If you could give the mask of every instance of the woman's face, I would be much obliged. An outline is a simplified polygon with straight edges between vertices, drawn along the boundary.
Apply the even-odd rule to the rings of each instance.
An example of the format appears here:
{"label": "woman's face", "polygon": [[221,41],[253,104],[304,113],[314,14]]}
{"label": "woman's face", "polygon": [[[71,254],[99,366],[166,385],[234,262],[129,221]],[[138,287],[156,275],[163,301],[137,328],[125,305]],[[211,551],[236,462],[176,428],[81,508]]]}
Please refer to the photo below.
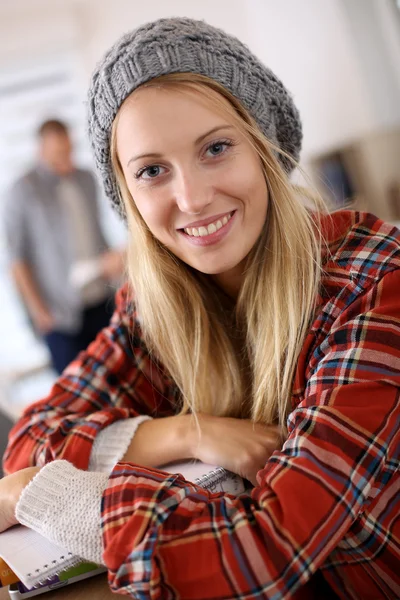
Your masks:
{"label": "woman's face", "polygon": [[[140,213],[153,235],[184,262],[203,273],[213,275],[218,282],[219,276],[229,286],[229,278],[240,278],[243,262],[260,235],[265,223],[268,201],[267,187],[258,155],[244,136],[233,124],[228,112],[223,116],[216,111],[212,103],[204,98],[165,88],[144,88],[135,92],[122,107],[116,131],[117,152],[128,188]],[[231,111],[230,105],[224,100]]]}

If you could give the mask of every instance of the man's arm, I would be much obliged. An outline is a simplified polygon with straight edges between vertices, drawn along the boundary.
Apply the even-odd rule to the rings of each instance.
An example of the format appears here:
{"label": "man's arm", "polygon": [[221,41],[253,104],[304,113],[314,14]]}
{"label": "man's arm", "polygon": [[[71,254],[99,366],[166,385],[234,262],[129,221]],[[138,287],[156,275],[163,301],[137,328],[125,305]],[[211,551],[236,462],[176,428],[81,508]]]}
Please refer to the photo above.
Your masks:
{"label": "man's arm", "polygon": [[14,261],[11,265],[11,272],[17,288],[21,295],[34,324],[39,333],[44,334],[51,330],[54,324],[54,320],[48,308],[43,300],[30,268],[27,262],[21,259]]}
{"label": "man's arm", "polygon": [[32,188],[29,174],[16,182],[7,193],[5,201],[4,219],[5,235],[11,274],[35,326],[41,334],[52,329],[53,320],[41,295],[29,264],[30,248],[30,235],[31,219],[29,208],[32,195]]}

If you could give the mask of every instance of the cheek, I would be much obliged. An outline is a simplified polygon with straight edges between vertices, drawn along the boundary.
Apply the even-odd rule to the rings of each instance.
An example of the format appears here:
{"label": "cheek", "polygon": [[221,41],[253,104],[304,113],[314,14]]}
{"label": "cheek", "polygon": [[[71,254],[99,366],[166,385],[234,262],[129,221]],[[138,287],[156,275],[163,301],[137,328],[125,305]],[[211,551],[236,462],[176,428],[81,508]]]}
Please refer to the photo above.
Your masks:
{"label": "cheek", "polygon": [[165,225],[168,217],[167,205],[156,194],[150,193],[147,191],[130,189],[131,195],[140,214],[151,231],[154,231]]}
{"label": "cheek", "polygon": [[250,209],[258,212],[260,217],[265,214],[268,202],[268,191],[264,176],[262,171],[258,164],[254,164],[253,162],[249,162],[243,167],[232,173],[232,177],[229,184],[231,190],[235,190],[235,195],[244,202],[245,206]]}

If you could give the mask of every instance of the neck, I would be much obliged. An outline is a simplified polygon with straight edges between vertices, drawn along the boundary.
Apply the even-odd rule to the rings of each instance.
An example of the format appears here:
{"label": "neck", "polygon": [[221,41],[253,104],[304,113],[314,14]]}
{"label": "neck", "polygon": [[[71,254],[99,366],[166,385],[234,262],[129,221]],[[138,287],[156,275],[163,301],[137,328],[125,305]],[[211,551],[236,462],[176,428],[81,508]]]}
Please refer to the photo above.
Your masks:
{"label": "neck", "polygon": [[240,289],[243,282],[244,274],[243,263],[241,263],[230,270],[223,273],[212,275],[210,276],[218,286],[229,296],[233,299],[236,300],[239,294]]}

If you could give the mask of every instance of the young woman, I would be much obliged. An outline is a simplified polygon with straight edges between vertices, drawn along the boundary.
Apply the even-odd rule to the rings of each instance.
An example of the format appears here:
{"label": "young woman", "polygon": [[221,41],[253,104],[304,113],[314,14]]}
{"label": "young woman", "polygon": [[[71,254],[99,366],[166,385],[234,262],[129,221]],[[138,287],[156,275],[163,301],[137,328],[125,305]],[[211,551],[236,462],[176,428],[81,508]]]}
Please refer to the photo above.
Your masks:
{"label": "young woman", "polygon": [[[47,398],[29,408],[13,430],[3,464],[10,475],[0,482],[1,530],[20,520],[82,557],[106,564],[112,589],[139,598],[229,599],[328,598],[326,586],[336,598],[362,600],[400,597],[399,440],[400,334],[400,232],[371,215],[341,211],[330,216],[309,207],[311,198],[288,181],[301,147],[301,126],[297,110],[282,83],[237,40],[204,23],[185,19],[166,19],[153,22],[123,37],[108,53],[95,72],[89,95],[89,130],[96,160],[108,196],[126,220],[130,231],[129,284],[117,294],[117,308],[109,327],[68,367]],[[212,494],[156,467],[188,457],[229,468],[255,484],[251,495]]]}

